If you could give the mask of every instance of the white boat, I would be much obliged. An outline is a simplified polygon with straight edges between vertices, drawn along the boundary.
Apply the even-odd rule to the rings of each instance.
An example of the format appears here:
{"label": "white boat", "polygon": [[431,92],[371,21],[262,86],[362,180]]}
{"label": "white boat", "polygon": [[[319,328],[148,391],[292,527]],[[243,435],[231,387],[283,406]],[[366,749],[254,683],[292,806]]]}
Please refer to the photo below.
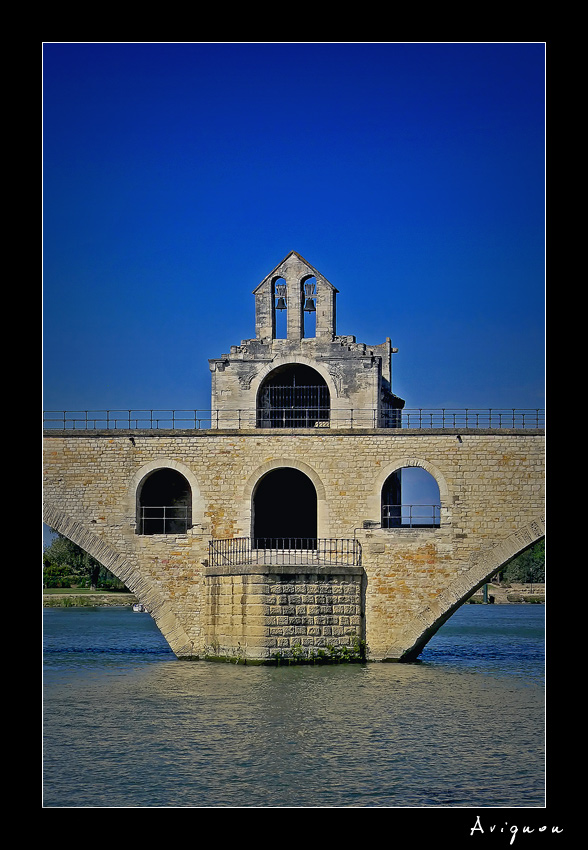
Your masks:
{"label": "white boat", "polygon": [[136,603],[132,605],[133,611],[134,612],[140,612],[138,613],[146,612],[146,608],[141,604],[140,603]]}

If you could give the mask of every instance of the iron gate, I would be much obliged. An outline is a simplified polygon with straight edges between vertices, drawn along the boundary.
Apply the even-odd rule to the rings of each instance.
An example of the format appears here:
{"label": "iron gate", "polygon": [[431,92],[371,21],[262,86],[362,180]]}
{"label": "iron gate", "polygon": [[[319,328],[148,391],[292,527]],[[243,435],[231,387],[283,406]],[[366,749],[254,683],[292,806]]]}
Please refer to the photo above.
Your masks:
{"label": "iron gate", "polygon": [[292,428],[315,427],[317,423],[329,421],[330,412],[330,399],[328,386],[277,386],[271,385],[263,388],[260,394],[257,413],[257,427]]}

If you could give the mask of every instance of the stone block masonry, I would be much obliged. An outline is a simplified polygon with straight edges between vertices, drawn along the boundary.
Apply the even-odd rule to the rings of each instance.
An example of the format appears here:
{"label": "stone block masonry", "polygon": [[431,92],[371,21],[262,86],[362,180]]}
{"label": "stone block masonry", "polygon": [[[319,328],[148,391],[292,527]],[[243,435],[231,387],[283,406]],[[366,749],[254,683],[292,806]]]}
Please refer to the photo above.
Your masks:
{"label": "stone block masonry", "polygon": [[[544,435],[538,430],[513,428],[496,430],[466,427],[420,429],[402,428],[404,403],[392,390],[392,339],[371,346],[336,333],[336,286],[293,250],[255,288],[255,335],[208,362],[211,374],[211,430],[142,430],[128,411],[128,430],[69,431],[65,413],[62,432],[45,431],[45,522],[80,545],[118,576],[147,608],[178,657],[221,657],[267,661],[278,654],[335,651],[359,639],[371,660],[412,660],[449,614],[506,562],[543,535]],[[391,526],[389,508],[397,511],[405,468],[422,467],[437,483],[439,520],[427,527]],[[270,549],[308,552],[292,569],[269,562]],[[165,517],[183,515],[183,533]],[[351,541],[352,560],[339,558]]]}
{"label": "stone block masonry", "polygon": [[245,658],[258,660],[318,657],[321,652],[325,657],[346,647],[356,651],[364,632],[363,619],[362,568],[326,568],[319,573],[316,566],[281,567],[276,573],[276,566],[248,573],[244,568],[220,571],[215,568],[206,568],[207,612],[206,631],[210,638],[207,654],[212,657]]}
{"label": "stone block masonry", "polygon": [[[366,641],[370,660],[410,659],[431,629],[507,561],[543,535],[544,440],[541,432],[459,432],[408,431],[387,429],[357,432],[324,430],[311,432],[174,432],[47,432],[44,441],[45,514],[48,524],[67,535],[119,576],[151,612],[175,653],[181,657],[204,657],[218,652],[268,659],[280,648],[288,650],[297,645],[315,649],[345,639],[347,629]],[[317,498],[317,537],[358,539],[363,554],[358,574],[321,576],[321,594],[305,567],[279,577],[275,567],[232,568],[232,574],[212,574],[208,550],[210,539],[251,537],[254,518],[254,494],[259,483],[270,471],[286,467],[301,470],[312,482]],[[379,523],[383,483],[394,470],[417,465],[428,471],[439,485],[441,520],[438,528],[365,528],[364,523]],[[139,535],[137,524],[138,493],[145,478],[162,467],[177,470],[189,484],[192,502],[192,524],[185,534]]]}

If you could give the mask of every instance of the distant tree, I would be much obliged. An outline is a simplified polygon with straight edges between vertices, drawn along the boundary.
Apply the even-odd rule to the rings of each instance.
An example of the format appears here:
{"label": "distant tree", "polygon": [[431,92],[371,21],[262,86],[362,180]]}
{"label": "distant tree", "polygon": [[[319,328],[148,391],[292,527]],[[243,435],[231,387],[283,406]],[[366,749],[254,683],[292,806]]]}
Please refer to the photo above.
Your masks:
{"label": "distant tree", "polygon": [[69,539],[58,533],[49,545],[45,547],[43,554],[43,576],[45,586],[68,586],[68,578],[70,584],[79,580],[88,582],[92,589],[97,589],[100,584],[109,586],[116,585],[125,586],[95,559]]}
{"label": "distant tree", "polygon": [[541,583],[545,581],[545,541],[541,540],[536,543],[507,564],[505,568],[500,572],[500,580],[509,583],[513,582],[528,583]]}

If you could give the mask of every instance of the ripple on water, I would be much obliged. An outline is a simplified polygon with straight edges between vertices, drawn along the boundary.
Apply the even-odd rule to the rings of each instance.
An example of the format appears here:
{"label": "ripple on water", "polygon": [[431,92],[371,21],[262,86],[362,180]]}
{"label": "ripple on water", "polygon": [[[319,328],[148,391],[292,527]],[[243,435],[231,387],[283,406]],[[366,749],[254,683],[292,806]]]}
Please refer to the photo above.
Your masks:
{"label": "ripple on water", "polygon": [[[71,609],[46,620],[44,782],[45,806],[166,807],[333,807],[543,806],[543,696],[542,639],[526,637],[520,641],[516,661],[505,653],[503,634],[492,643],[492,615],[486,617],[485,652],[481,635],[468,641],[467,629],[472,627],[472,613],[430,642],[421,664],[282,668],[248,667],[175,660],[148,615],[70,617]],[[520,618],[511,622],[509,631],[529,632]]]}

